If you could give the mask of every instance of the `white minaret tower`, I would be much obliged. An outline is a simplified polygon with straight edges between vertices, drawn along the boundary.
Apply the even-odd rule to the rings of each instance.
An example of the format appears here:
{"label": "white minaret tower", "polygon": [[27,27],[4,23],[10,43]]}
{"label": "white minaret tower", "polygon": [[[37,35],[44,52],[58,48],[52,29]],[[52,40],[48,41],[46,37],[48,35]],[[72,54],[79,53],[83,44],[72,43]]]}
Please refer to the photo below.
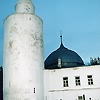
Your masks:
{"label": "white minaret tower", "polygon": [[4,55],[3,60],[4,72],[4,77],[3,86],[4,84],[3,91],[4,91],[3,94],[4,100],[44,100],[43,96],[43,66],[44,68],[43,59],[43,34],[42,25],[43,23],[41,19],[35,15],[35,9],[33,5],[32,4],[31,0],[18,0],[16,7],[16,12],[10,16],[5,19],[4,26]]}

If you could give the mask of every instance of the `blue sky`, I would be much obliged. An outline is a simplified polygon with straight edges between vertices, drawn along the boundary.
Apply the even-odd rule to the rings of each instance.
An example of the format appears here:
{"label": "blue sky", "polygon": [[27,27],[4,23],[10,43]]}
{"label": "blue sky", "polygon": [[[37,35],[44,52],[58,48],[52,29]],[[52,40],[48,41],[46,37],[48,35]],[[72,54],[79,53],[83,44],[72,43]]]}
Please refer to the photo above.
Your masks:
{"label": "blue sky", "polygon": [[[100,57],[100,44],[99,46],[100,38],[100,0],[33,0],[36,10],[36,14],[42,18],[44,23],[44,59],[53,51],[57,49],[58,48],[60,44],[60,40],[59,35],[60,37],[60,31],[62,31],[63,39],[63,43],[67,48],[75,51],[81,56],[85,63],[89,62],[90,61],[90,57]],[[0,65],[2,65],[2,60],[3,42],[3,23],[5,18],[12,13],[14,13],[15,9],[15,5],[17,1],[18,0],[9,0],[11,1],[6,0],[2,0],[2,1],[0,4],[0,13],[1,11],[0,18]]]}

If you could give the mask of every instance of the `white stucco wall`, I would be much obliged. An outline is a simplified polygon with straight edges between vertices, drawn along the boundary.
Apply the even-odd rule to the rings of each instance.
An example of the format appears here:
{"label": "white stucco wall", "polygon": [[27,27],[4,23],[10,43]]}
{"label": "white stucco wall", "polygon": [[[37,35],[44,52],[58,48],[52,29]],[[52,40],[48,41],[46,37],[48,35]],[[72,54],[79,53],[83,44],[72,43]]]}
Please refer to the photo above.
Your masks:
{"label": "white stucco wall", "polygon": [[[45,99],[43,100],[61,100],[59,99],[66,100],[66,99],[73,100],[77,100],[78,98],[78,96],[82,96],[84,93],[86,100],[89,100],[89,98],[92,98],[92,100],[100,100],[100,78],[99,80],[100,72],[100,65],[96,66],[88,66],[72,68],[57,69],[53,70],[44,70],[44,90],[45,96],[44,94]],[[63,87],[63,77],[68,77],[69,86],[67,87]],[[75,76],[80,76],[81,85],[80,86],[76,86],[75,83]],[[87,75],[92,75],[93,79],[93,83],[95,84],[92,85],[88,85],[88,82]]]}
{"label": "white stucco wall", "polygon": [[[44,65],[43,56],[43,23],[41,19],[34,14],[34,9],[32,8],[32,4],[29,2],[27,3],[26,1],[32,1],[30,0],[22,0],[21,4],[17,5],[17,13],[13,14],[5,19],[4,26],[4,46],[3,65],[4,68],[3,73],[3,86],[3,94],[4,100],[44,100],[43,89],[43,69]],[[24,6],[19,6],[22,5]]]}

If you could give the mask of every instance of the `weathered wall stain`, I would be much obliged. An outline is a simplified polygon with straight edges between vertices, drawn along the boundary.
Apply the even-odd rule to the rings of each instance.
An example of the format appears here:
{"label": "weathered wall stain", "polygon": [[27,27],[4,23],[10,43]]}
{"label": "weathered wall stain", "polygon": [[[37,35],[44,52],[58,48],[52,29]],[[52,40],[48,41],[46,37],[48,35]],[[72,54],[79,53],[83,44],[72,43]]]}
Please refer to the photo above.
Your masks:
{"label": "weathered wall stain", "polygon": [[13,46],[13,41],[9,41],[9,48],[12,48]]}

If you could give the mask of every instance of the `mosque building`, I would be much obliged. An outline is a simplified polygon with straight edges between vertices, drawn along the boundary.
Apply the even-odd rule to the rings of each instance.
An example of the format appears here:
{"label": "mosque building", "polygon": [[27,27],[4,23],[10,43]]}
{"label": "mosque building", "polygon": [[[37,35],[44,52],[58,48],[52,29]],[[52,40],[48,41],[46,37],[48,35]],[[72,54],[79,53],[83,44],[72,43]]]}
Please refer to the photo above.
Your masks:
{"label": "mosque building", "polygon": [[62,40],[62,36],[60,36],[61,40],[61,42],[59,48],[51,53],[46,59],[47,60],[43,61],[43,31],[42,26],[43,22],[40,17],[36,16],[35,13],[35,9],[33,5],[31,0],[18,0],[18,2],[16,6],[16,12],[10,16],[6,18],[5,22],[4,23],[4,45],[3,66],[3,70],[1,66],[0,73],[0,100],[100,100],[100,79],[98,78],[100,74],[100,59],[94,61],[92,58],[91,63],[91,64],[87,66],[85,65],[83,60],[82,59],[76,52],[69,49],[64,46]]}
{"label": "mosque building", "polygon": [[60,46],[60,47],[49,55],[46,59],[45,61],[44,76],[44,95],[45,99],[43,100],[100,100],[100,80],[98,80],[98,76],[100,75],[100,63],[96,64],[90,63],[94,65],[85,66],[83,61],[81,57],[75,52],[71,50],[70,50],[63,45],[62,40]]}

